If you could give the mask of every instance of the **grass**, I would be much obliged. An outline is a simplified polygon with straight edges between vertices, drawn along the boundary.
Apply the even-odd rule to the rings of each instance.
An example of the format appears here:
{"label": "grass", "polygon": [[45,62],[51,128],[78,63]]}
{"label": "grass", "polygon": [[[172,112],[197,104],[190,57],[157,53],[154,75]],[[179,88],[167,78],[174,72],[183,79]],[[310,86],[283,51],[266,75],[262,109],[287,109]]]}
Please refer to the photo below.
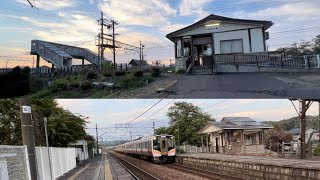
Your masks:
{"label": "grass", "polygon": [[[25,96],[28,98],[105,98],[111,96],[114,92],[114,90],[97,88],[91,86],[93,82],[111,82],[115,83],[116,87],[121,90],[129,90],[137,88],[144,86],[146,82],[150,83],[154,80],[152,77],[152,73],[129,72],[124,74],[121,74],[121,76],[105,77],[101,74],[97,74],[96,79],[90,79],[94,76],[90,74],[90,78],[88,80],[88,75],[69,75],[64,77],[60,77],[55,79],[51,79],[40,77],[32,79],[31,83],[33,87],[32,94]],[[51,81],[50,85],[48,85],[48,81]]]}

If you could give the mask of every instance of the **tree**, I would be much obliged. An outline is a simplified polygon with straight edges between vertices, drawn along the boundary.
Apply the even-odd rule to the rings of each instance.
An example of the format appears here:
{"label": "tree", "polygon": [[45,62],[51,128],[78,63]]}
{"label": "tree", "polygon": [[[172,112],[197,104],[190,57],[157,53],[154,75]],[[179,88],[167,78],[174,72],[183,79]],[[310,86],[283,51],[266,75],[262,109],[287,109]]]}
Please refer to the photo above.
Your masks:
{"label": "tree", "polygon": [[318,35],[310,42],[303,41],[299,43],[293,43],[292,45],[285,47],[278,48],[276,51],[277,51],[283,54],[281,55],[290,56],[301,56],[306,55],[319,54],[320,52],[320,35]]}
{"label": "tree", "polygon": [[286,131],[280,123],[274,122],[276,123],[273,123],[274,128],[266,131],[265,134],[265,143],[266,147],[273,151],[277,152],[279,151],[279,147],[282,142],[287,143],[291,142],[293,139],[293,138],[292,134]]}
{"label": "tree", "polygon": [[[169,108],[167,115],[170,119],[170,126],[167,128],[160,128],[156,131],[158,132],[175,135],[177,144],[180,144],[201,145],[201,138],[198,132],[203,127],[210,121],[215,121],[209,114],[202,112],[200,108],[190,103],[184,102],[176,102],[173,106]],[[179,140],[181,142],[178,142],[178,138]]]}
{"label": "tree", "polygon": [[[50,146],[61,147],[67,147],[69,143],[72,143],[87,136],[85,130],[86,122],[86,118],[80,115],[75,115],[68,111],[58,106],[57,101],[50,99],[35,99],[31,101],[32,113],[32,118],[34,126],[34,130],[35,142],[36,146],[45,146],[44,123],[44,117],[48,117],[48,130],[49,142]],[[20,108],[17,100],[0,100],[0,130],[1,134],[0,139],[0,144],[9,145],[22,145],[21,127],[20,112]]]}

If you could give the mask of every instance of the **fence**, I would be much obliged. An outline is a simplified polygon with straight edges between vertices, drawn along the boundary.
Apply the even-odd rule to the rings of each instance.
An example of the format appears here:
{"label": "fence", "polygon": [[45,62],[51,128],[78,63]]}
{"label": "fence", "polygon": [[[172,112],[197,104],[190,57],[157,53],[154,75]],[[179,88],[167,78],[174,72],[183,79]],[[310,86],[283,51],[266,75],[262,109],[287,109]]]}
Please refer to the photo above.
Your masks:
{"label": "fence", "polygon": [[[50,148],[50,153],[52,165],[52,175],[54,179],[59,177],[63,175],[76,167],[76,149],[74,148]],[[50,180],[50,168],[49,163],[48,152],[46,147],[38,147],[37,146],[36,151],[39,179],[42,180]]]}
{"label": "fence", "polygon": [[184,153],[204,153],[208,152],[207,148],[205,147],[201,147],[186,145],[182,145],[184,146],[177,146],[177,152]]}
{"label": "fence", "polygon": [[294,56],[287,56],[289,57],[271,55],[271,56],[260,54],[262,55],[248,54],[222,54],[218,55],[214,55],[215,63],[223,64],[242,65],[247,65],[268,66],[280,67],[297,68],[320,68],[320,59],[319,55]]}
{"label": "fence", "polygon": [[31,179],[30,175],[28,158],[27,154],[27,150],[26,146],[0,146],[0,179],[3,180],[8,180],[21,179],[29,180]]}

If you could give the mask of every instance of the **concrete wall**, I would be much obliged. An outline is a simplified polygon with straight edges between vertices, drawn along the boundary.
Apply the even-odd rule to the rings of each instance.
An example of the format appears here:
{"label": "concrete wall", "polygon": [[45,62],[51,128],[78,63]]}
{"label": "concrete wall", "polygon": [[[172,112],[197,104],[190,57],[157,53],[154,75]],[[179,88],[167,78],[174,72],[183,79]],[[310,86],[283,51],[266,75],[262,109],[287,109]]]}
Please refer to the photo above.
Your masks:
{"label": "concrete wall", "polygon": [[181,70],[179,69],[186,70],[187,70],[188,67],[186,67],[186,61],[189,59],[186,57],[182,57],[180,58],[176,58],[175,61],[175,67],[176,71]]}
{"label": "concrete wall", "polygon": [[237,73],[260,72],[320,72],[320,69],[312,69],[294,68],[290,68],[274,67],[266,66],[248,65],[230,65],[216,64],[216,72],[219,73]]}
{"label": "concrete wall", "polygon": [[213,172],[219,174],[229,176],[236,178],[250,180],[263,180],[267,179],[284,180],[300,180],[309,179],[311,180],[320,179],[320,170],[310,167],[296,164],[291,166],[289,165],[282,165],[274,163],[267,162],[263,163],[255,162],[251,160],[245,160],[239,159],[238,160],[236,156],[232,156],[232,158],[213,158],[211,157],[207,159],[203,158],[192,157],[185,155],[181,155],[176,157],[176,162],[185,166],[197,168]]}

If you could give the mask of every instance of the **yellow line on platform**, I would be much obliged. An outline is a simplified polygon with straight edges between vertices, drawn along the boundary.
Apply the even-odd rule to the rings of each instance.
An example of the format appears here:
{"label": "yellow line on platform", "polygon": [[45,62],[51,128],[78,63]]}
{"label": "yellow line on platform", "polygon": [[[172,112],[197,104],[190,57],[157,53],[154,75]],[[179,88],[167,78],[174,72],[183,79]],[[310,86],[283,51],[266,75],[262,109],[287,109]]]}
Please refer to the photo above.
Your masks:
{"label": "yellow line on platform", "polygon": [[105,180],[112,180],[113,179],[112,176],[110,167],[109,162],[107,159],[105,162]]}

